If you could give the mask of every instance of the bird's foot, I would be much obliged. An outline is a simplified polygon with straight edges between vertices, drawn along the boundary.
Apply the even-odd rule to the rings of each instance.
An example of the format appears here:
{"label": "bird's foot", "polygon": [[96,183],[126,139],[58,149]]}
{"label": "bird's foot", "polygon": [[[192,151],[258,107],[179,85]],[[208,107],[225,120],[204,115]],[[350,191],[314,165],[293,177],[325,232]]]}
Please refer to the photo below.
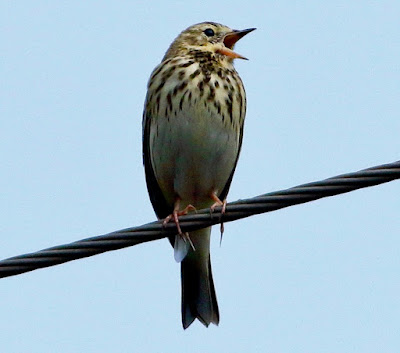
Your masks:
{"label": "bird's foot", "polygon": [[225,198],[222,202],[214,192],[213,194],[212,192],[211,197],[214,202],[214,203],[210,208],[212,213],[213,211],[214,213],[215,208],[219,206],[222,206],[221,213],[222,216],[225,213],[226,209],[227,200]]}
{"label": "bird's foot", "polygon": [[175,237],[174,252],[174,257],[177,262],[181,262],[186,256],[188,252],[190,247],[195,251],[194,243],[191,240],[188,232],[183,233],[180,226],[179,220],[179,216],[186,215],[190,211],[196,211],[196,208],[190,204],[183,209],[184,210],[179,210],[180,206],[180,199],[177,199],[175,203],[173,213],[166,217],[163,222],[163,226],[167,226],[165,225],[172,220],[173,220],[177,228],[178,233]]}
{"label": "bird's foot", "polygon": [[[214,212],[215,208],[219,206],[222,206],[221,213],[221,217],[224,213],[225,215],[226,209],[227,201],[225,198],[222,202],[217,195],[213,192],[210,197],[214,200],[214,204],[210,207],[211,213]],[[220,231],[221,235],[220,244],[222,243],[222,239],[224,231],[224,224],[221,220],[220,227]]]}
{"label": "bird's foot", "polygon": [[179,220],[179,216],[186,215],[190,211],[197,211],[195,207],[194,206],[190,204],[186,206],[184,210],[179,210],[180,204],[180,200],[178,199],[175,203],[174,209],[173,213],[169,215],[165,218],[163,222],[163,226],[165,226],[172,220],[173,220],[177,228],[178,232],[178,234],[182,235],[183,234],[180,226]]}

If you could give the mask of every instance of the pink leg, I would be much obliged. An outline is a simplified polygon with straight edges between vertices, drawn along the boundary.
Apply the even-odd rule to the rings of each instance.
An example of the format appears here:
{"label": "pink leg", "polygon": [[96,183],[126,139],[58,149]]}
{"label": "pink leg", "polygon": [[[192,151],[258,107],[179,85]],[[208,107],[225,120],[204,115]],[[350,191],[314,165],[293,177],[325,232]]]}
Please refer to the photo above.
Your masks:
{"label": "pink leg", "polygon": [[183,234],[182,233],[180,226],[178,217],[184,215],[185,215],[190,211],[194,210],[195,212],[196,208],[193,205],[189,204],[190,205],[186,206],[184,210],[179,211],[180,205],[180,198],[178,198],[175,202],[173,213],[169,215],[164,219],[163,223],[164,227],[171,219],[173,219],[176,226],[179,234]]}
{"label": "pink leg", "polygon": [[221,214],[224,214],[226,210],[226,207],[227,201],[225,198],[222,202],[214,192],[212,192],[210,196],[211,196],[212,200],[214,200],[214,204],[210,207],[212,212],[214,211],[216,207],[221,206],[222,206]]}
{"label": "pink leg", "polygon": [[[225,214],[226,210],[226,207],[227,201],[225,198],[222,202],[214,192],[212,192],[210,196],[215,201],[213,205],[210,208],[212,213],[213,211],[214,213],[215,208],[219,206],[222,206],[221,213],[221,215]],[[222,242],[222,238],[224,231],[224,226],[223,222],[221,222],[220,227],[221,237],[221,241],[219,242]]]}
{"label": "pink leg", "polygon": [[194,246],[189,236],[189,233],[183,233],[180,226],[179,220],[179,216],[185,215],[190,211],[196,211],[196,208],[192,205],[190,204],[186,206],[184,210],[179,210],[180,208],[180,198],[177,198],[175,202],[174,207],[173,213],[169,215],[165,218],[163,222],[163,226],[165,226],[172,218],[177,228],[179,236],[181,236],[184,241],[189,241],[190,244],[194,251]]}

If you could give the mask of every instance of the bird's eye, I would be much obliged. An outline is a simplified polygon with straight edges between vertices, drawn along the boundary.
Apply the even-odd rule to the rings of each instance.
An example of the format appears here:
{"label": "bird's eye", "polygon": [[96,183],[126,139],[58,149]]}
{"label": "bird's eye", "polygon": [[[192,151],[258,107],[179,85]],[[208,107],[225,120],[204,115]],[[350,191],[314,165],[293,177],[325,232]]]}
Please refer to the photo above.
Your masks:
{"label": "bird's eye", "polygon": [[209,37],[211,37],[215,35],[215,33],[213,29],[209,28],[208,28],[204,30],[204,34]]}

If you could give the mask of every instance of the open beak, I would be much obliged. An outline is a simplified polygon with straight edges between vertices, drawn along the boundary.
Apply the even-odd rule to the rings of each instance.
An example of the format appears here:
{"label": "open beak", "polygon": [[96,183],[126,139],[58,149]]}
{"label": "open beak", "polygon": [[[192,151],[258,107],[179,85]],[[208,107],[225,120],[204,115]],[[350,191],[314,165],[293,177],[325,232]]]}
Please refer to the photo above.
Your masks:
{"label": "open beak", "polygon": [[257,28],[249,28],[251,29],[239,30],[234,30],[226,35],[225,36],[223,40],[224,47],[220,49],[217,50],[218,53],[222,54],[234,59],[236,58],[248,60],[248,59],[237,53],[236,53],[232,50],[234,45],[238,41],[247,34],[255,30]]}

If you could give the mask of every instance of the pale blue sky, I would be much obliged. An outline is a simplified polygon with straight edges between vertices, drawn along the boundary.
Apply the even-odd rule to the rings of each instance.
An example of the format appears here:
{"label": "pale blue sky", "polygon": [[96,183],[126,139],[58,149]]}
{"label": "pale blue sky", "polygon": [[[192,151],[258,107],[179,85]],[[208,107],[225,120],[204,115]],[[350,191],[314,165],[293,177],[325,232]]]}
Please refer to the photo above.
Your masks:
{"label": "pale blue sky", "polygon": [[[155,220],[146,190],[141,159],[141,118],[147,79],[176,35],[189,25],[211,19],[238,29],[258,27],[238,44],[237,51],[251,60],[236,62],[248,94],[248,109],[242,153],[229,197],[232,201],[400,159],[400,5],[398,1],[226,1],[1,1],[0,6],[0,259]],[[158,241],[0,280],[0,352],[398,352],[400,348],[400,181],[227,224],[221,248],[217,227],[212,234],[212,261],[221,314],[220,326],[205,328],[197,322],[184,332],[180,320],[180,273],[167,240]]]}

